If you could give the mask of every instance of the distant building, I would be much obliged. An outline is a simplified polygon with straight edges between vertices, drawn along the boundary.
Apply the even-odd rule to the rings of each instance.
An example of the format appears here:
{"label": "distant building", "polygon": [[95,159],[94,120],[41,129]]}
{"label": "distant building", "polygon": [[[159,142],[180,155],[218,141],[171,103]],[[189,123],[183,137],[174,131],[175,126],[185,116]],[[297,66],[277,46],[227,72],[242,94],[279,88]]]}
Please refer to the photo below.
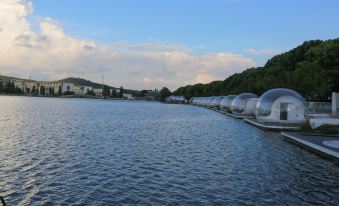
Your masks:
{"label": "distant building", "polygon": [[93,91],[96,97],[102,98],[103,96],[103,89],[101,88],[94,88]]}
{"label": "distant building", "polygon": [[17,88],[21,90],[22,92],[26,93],[27,90],[26,81],[22,80],[13,80],[13,81],[15,88]]}
{"label": "distant building", "polygon": [[123,96],[125,98],[130,99],[134,99],[133,95],[131,94],[124,93]]}
{"label": "distant building", "polygon": [[76,95],[86,95],[91,91],[93,90],[93,87],[88,86],[84,86],[76,85],[78,86],[74,86],[74,91]]}
{"label": "distant building", "polygon": [[67,92],[74,92],[74,84],[72,83],[62,83],[62,92],[63,94]]}
{"label": "distant building", "polygon": [[149,100],[153,101],[158,99],[159,93],[155,91],[149,90],[150,91],[146,91],[148,92],[144,94],[144,98],[147,100]]}

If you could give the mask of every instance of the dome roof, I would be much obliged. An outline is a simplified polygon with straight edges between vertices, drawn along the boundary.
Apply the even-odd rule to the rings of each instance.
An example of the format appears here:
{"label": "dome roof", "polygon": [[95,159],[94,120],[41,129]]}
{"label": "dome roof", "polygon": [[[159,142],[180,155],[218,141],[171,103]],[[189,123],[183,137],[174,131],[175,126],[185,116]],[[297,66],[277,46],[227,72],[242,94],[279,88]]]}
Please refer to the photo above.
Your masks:
{"label": "dome roof", "polygon": [[[272,116],[272,117],[269,118],[273,118],[273,116],[272,111],[275,110],[274,113],[278,113],[275,116],[276,120],[278,117],[282,106],[280,105],[285,104],[286,109],[285,107],[285,109],[295,113],[300,112],[304,112],[306,103],[303,97],[298,93],[290,89],[282,88],[275,88],[277,89],[272,89],[264,93],[259,99],[256,106],[256,118]],[[292,105],[290,106],[286,106],[287,105]],[[294,105],[293,107],[291,106]]]}
{"label": "dome roof", "polygon": [[228,108],[230,107],[233,100],[237,95],[230,95],[223,97],[223,98],[221,102],[220,106],[224,108]]}
{"label": "dome roof", "polygon": [[221,102],[223,98],[223,96],[219,96],[215,97],[215,98],[213,102],[213,106],[220,106]]}
{"label": "dome roof", "polygon": [[255,94],[251,93],[243,93],[239,95],[232,101],[231,108],[232,112],[235,113],[241,114],[245,112],[246,103],[249,99],[253,98],[257,98],[259,97]]}

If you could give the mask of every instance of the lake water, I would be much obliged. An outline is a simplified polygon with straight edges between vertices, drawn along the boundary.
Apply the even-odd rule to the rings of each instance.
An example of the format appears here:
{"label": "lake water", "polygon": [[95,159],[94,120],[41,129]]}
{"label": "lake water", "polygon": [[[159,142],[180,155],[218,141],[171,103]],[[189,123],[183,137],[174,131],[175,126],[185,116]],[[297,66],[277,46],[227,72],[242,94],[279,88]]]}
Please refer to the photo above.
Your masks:
{"label": "lake water", "polygon": [[186,105],[172,105],[134,101],[117,101],[78,99],[11,97],[1,96],[0,101],[0,195],[4,196],[8,205],[120,205],[124,204],[157,205],[313,205],[339,205],[339,167],[332,162],[321,158],[286,141],[277,133],[265,132],[243,122],[210,110]]}

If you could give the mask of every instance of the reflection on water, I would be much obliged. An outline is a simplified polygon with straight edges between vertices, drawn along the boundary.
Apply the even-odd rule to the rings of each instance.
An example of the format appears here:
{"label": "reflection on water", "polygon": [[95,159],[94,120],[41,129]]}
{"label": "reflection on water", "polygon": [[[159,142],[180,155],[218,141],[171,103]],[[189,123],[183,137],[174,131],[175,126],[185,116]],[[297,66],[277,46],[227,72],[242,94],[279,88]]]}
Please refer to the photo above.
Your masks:
{"label": "reflection on water", "polygon": [[173,204],[202,205],[229,204],[272,205],[339,205],[339,170],[337,166],[283,140],[279,134],[264,132],[242,122],[209,110],[185,105],[168,105],[145,102],[115,101],[76,99],[14,97],[0,97],[0,195],[4,196],[9,205],[47,205],[51,204],[76,205],[157,204],[155,205]]}

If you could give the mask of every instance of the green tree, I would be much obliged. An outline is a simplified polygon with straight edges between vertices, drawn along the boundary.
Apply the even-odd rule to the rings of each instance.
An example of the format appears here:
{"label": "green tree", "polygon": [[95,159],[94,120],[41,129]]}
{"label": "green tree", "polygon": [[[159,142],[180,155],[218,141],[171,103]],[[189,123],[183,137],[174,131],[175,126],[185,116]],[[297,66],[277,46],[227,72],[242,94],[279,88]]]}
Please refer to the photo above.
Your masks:
{"label": "green tree", "polygon": [[146,90],[142,90],[140,94],[141,97],[145,97],[145,93],[146,94],[149,92]]}
{"label": "green tree", "polygon": [[106,85],[104,85],[102,94],[104,98],[106,98],[110,96],[110,88]]}
{"label": "green tree", "polygon": [[62,94],[62,89],[61,84],[58,89],[58,95],[61,96]]}
{"label": "green tree", "polygon": [[95,96],[95,92],[94,94],[93,90],[88,90],[86,94],[87,95],[91,96]]}
{"label": "green tree", "polygon": [[117,90],[113,89],[112,88],[111,97],[116,98],[118,96],[116,91]]}
{"label": "green tree", "polygon": [[4,91],[4,82],[2,81],[0,81],[0,93],[3,93]]}
{"label": "green tree", "polygon": [[45,95],[46,91],[45,93],[45,87],[41,85],[40,88],[40,95]]}
{"label": "green tree", "polygon": [[166,97],[170,96],[172,94],[170,90],[166,87],[163,87],[160,91],[159,100],[162,102],[164,102]]}
{"label": "green tree", "polygon": [[122,86],[120,88],[119,97],[122,98],[124,93],[124,90]]}

